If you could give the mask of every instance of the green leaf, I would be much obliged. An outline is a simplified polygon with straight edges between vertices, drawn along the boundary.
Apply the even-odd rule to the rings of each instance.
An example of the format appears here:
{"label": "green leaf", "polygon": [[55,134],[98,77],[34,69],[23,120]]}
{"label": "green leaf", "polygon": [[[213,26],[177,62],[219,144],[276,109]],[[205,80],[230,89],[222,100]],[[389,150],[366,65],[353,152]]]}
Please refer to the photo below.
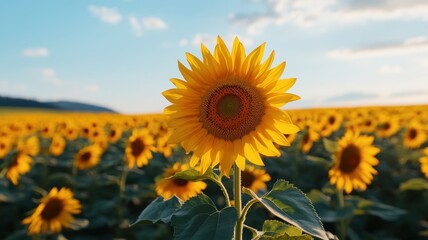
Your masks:
{"label": "green leaf", "polygon": [[231,207],[226,207],[219,212],[210,198],[202,194],[200,194],[186,201],[183,206],[174,213],[171,223],[174,228],[174,239],[186,239],[184,240],[193,239],[200,239],[213,240],[218,239],[220,240],[233,238],[234,227],[237,221],[237,214],[235,208]]}
{"label": "green leaf", "polygon": [[220,181],[220,179],[218,175],[214,173],[212,169],[210,167],[203,175],[199,174],[201,173],[195,169],[188,169],[184,171],[176,173],[175,175],[170,178],[175,179],[182,179],[190,181],[198,181],[202,180],[209,179],[213,181]]}
{"label": "green leaf", "polygon": [[401,191],[406,191],[411,190],[415,191],[424,190],[428,189],[428,182],[426,179],[418,178],[412,178],[414,179],[409,179],[409,180],[400,184],[399,189]]}
{"label": "green leaf", "polygon": [[166,201],[162,197],[158,197],[147,206],[141,213],[138,218],[136,222],[131,225],[134,225],[140,223],[156,223],[160,221],[165,223],[169,223],[173,214],[181,205],[180,200],[175,196]]}
{"label": "green leaf", "polygon": [[305,234],[304,235],[301,229],[295,227],[285,223],[279,221],[273,220],[266,220],[263,225],[263,235],[259,238],[260,240],[269,239],[286,240],[290,239],[297,240],[309,240],[314,239],[310,236]]}
{"label": "green leaf", "polygon": [[323,145],[327,152],[334,153],[337,151],[338,147],[338,146],[337,142],[324,138],[323,139]]}
{"label": "green leaf", "polygon": [[358,204],[358,208],[371,215],[377,216],[385,220],[393,221],[398,219],[401,216],[407,213],[405,210],[398,208],[385,204],[372,201],[364,199],[362,199]]}
{"label": "green leaf", "polygon": [[249,189],[243,191],[248,192],[256,199],[268,210],[273,214],[284,221],[289,223],[301,229],[305,232],[321,239],[328,239],[328,238],[321,222],[311,202],[302,191],[287,182],[283,180],[278,180],[274,185],[271,191],[260,197],[259,197]]}

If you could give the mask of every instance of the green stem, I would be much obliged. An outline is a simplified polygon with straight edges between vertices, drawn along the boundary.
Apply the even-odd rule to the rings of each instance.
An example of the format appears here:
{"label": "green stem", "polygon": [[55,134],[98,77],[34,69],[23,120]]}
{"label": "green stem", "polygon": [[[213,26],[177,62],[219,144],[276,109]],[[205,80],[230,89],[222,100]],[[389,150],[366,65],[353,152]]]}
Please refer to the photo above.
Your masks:
{"label": "green stem", "polygon": [[227,207],[230,207],[231,206],[229,194],[228,194],[227,190],[221,181],[221,179],[220,177],[220,181],[215,181],[215,183],[219,186],[222,191],[224,195]]}
{"label": "green stem", "polygon": [[[339,239],[341,239],[345,240],[347,236],[348,224],[346,220],[345,219],[339,221],[339,227],[338,231]],[[339,205],[341,209],[345,207],[345,203],[344,198],[343,189],[338,189],[337,192],[337,194]]]}
{"label": "green stem", "polygon": [[239,221],[241,225],[243,225],[245,221],[246,217],[246,215],[251,207],[253,205],[259,201],[257,199],[253,199],[249,201],[244,207],[241,213],[241,217],[238,219],[238,223]]}
{"label": "green stem", "polygon": [[125,207],[125,192],[126,182],[128,171],[127,165],[125,160],[124,162],[121,175],[121,177],[119,183],[119,202],[117,210],[118,212],[118,221],[117,236],[120,237],[120,226],[122,222],[123,216],[123,210]]}
{"label": "green stem", "polygon": [[242,240],[243,224],[244,223],[240,221],[242,214],[242,210],[241,191],[242,191],[241,186],[241,172],[235,163],[234,168],[234,202],[235,208],[237,212],[238,220],[235,227],[235,236],[234,240]]}

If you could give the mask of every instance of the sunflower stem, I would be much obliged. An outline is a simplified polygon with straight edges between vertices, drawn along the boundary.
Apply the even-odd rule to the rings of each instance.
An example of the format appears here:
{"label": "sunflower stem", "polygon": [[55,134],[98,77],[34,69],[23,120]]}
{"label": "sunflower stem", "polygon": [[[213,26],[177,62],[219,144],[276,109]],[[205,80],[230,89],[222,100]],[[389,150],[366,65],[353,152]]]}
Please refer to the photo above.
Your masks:
{"label": "sunflower stem", "polygon": [[126,163],[126,161],[124,161],[120,180],[118,184],[119,184],[119,202],[117,210],[118,212],[118,221],[117,232],[117,236],[120,237],[120,228],[123,218],[123,210],[125,203],[125,193],[126,181],[128,173],[128,169]]}
{"label": "sunflower stem", "polygon": [[[346,239],[347,236],[348,224],[346,221],[347,220],[341,220],[340,219],[338,228],[339,227],[338,231],[339,239]],[[343,193],[343,189],[338,189],[337,192],[337,196],[339,204],[339,205],[341,209],[345,207],[345,203]]]}
{"label": "sunflower stem", "polygon": [[234,168],[234,205],[237,212],[238,220],[235,227],[235,240],[242,240],[243,226],[243,221],[241,221],[242,210],[241,191],[242,193],[241,184],[241,172],[235,163]]}

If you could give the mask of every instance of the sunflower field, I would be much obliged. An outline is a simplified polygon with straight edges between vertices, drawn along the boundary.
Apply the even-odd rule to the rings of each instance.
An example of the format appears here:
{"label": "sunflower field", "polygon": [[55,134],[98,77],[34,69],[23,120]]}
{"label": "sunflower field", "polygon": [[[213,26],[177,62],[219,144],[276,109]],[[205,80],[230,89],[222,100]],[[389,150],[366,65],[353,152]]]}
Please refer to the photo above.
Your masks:
{"label": "sunflower field", "polygon": [[0,239],[271,239],[427,239],[428,233],[428,106],[402,106],[285,110],[281,108],[288,102],[299,100],[298,96],[287,92],[295,82],[294,78],[280,79],[285,67],[285,61],[272,69],[273,51],[263,63],[264,43],[247,55],[241,42],[236,38],[230,52],[220,37],[213,54],[202,44],[202,61],[190,53],[186,54],[190,69],[179,62],[179,69],[184,79],[170,79],[175,87],[162,93],[171,103],[161,114],[130,115],[97,113],[55,112],[7,113],[0,115]]}

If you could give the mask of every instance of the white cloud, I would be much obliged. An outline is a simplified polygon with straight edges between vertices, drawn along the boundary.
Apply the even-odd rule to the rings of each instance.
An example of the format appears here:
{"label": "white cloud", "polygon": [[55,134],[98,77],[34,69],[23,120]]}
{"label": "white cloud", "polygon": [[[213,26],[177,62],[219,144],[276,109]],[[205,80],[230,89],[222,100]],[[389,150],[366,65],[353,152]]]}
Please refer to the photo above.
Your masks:
{"label": "white cloud", "polygon": [[58,86],[63,84],[63,81],[57,77],[55,70],[51,68],[42,68],[44,69],[40,69],[40,73],[44,82],[48,83],[55,86]]}
{"label": "white cloud", "polygon": [[49,50],[46,48],[33,48],[31,49],[26,49],[22,51],[22,55],[25,57],[47,57],[49,54]]}
{"label": "white cloud", "polygon": [[287,23],[305,27],[333,24],[346,24],[370,21],[409,20],[413,20],[428,21],[428,1],[420,0],[413,0],[401,1],[393,0],[373,1],[349,0],[351,1],[328,0],[264,0],[262,1],[257,1],[256,4],[262,3],[267,10],[254,14],[232,14],[230,20],[237,25],[246,27],[248,34],[255,35],[261,34],[267,27],[274,25],[283,25]]}
{"label": "white cloud", "polygon": [[95,93],[93,92],[98,92],[100,88],[97,84],[88,84],[84,86],[83,87],[83,91],[88,92]]}
{"label": "white cloud", "polygon": [[428,51],[428,38],[423,36],[412,38],[396,43],[385,44],[352,49],[352,48],[343,49],[339,49],[333,50],[327,53],[327,56],[337,59],[353,59],[367,57],[373,57],[395,55],[400,55],[424,51]]}
{"label": "white cloud", "polygon": [[396,65],[382,65],[379,69],[379,73],[383,75],[385,75],[396,74],[401,73],[402,70],[400,66]]}
{"label": "white cloud", "polygon": [[421,63],[422,66],[427,67],[428,67],[428,59],[422,59],[420,63]]}
{"label": "white cloud", "polygon": [[141,36],[143,35],[143,30],[141,25],[137,18],[133,16],[129,17],[129,22],[133,31],[135,35],[140,37]]}
{"label": "white cloud", "polygon": [[155,17],[148,17],[143,19],[143,24],[145,28],[149,30],[151,29],[155,30],[160,29],[166,29],[167,25],[162,19]]}
{"label": "white cloud", "polygon": [[[202,43],[207,46],[207,47],[212,48],[216,45],[217,40],[217,36],[215,35],[208,34],[204,33],[197,33],[193,38],[192,40],[188,41],[189,43],[190,41],[192,45],[199,47]],[[238,37],[241,42],[246,46],[250,46],[253,45],[253,40],[249,38],[236,35],[227,35],[221,37],[228,46],[232,46],[233,40],[234,42],[235,37]],[[179,44],[184,42],[183,38]]]}
{"label": "white cloud", "polygon": [[106,7],[98,7],[94,5],[90,5],[89,8],[90,12],[95,16],[99,18],[102,21],[111,24],[115,24],[119,23],[122,19],[122,15],[115,9]]}

